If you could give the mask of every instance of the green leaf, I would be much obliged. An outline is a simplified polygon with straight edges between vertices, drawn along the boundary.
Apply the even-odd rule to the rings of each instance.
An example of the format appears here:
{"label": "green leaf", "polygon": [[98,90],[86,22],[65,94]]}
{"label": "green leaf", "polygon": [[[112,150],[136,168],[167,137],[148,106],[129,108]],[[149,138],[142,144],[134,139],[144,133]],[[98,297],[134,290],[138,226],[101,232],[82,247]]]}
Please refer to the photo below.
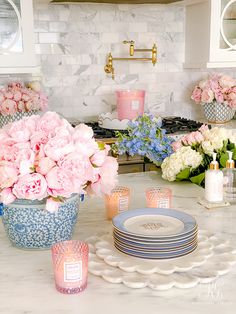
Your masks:
{"label": "green leaf", "polygon": [[235,149],[235,144],[233,143],[229,143],[227,146],[227,150],[231,150],[230,151]]}
{"label": "green leaf", "polygon": [[191,182],[196,184],[200,186],[202,185],[203,181],[205,178],[205,172],[204,172],[202,173],[201,173],[198,175],[191,177],[190,176],[190,180]]}
{"label": "green leaf", "polygon": [[236,148],[232,151],[233,153],[233,155],[232,157],[235,161],[236,159]]}
{"label": "green leaf", "polygon": [[225,168],[226,166],[226,161],[227,161],[229,157],[228,158],[228,153],[222,153],[220,157],[220,163],[221,167]]}
{"label": "green leaf", "polygon": [[185,168],[185,169],[178,173],[176,177],[176,181],[179,181],[188,179],[190,175],[190,168]]}
{"label": "green leaf", "polygon": [[105,143],[103,142],[98,142],[100,141],[97,142],[99,150],[104,150],[105,148]]}

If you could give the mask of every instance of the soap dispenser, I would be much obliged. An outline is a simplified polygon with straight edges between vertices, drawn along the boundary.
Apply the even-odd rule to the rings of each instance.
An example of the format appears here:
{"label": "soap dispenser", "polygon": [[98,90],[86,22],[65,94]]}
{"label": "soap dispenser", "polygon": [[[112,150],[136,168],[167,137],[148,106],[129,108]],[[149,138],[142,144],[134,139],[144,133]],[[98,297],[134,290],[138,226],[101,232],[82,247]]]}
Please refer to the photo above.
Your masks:
{"label": "soap dispenser", "polygon": [[223,200],[223,173],[219,168],[219,164],[216,159],[216,153],[213,153],[213,160],[210,164],[210,169],[207,170],[205,174],[205,199],[209,202],[215,203],[224,201]]}
{"label": "soap dispenser", "polygon": [[229,158],[226,163],[226,168],[223,169],[224,183],[223,189],[224,191],[224,197],[225,201],[232,203],[236,203],[236,174],[235,163],[233,159],[232,158],[233,153],[230,151],[228,151]]}

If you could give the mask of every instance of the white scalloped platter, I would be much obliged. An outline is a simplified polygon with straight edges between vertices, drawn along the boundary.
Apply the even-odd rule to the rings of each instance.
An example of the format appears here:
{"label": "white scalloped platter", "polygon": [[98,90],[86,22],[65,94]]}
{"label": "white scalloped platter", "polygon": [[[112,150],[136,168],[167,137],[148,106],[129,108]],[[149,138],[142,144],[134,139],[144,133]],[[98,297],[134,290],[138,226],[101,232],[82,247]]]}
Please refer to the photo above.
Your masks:
{"label": "white scalloped platter", "polygon": [[228,242],[206,231],[199,231],[199,241],[198,248],[192,253],[182,257],[169,260],[146,260],[125,255],[116,250],[112,243],[112,236],[92,237],[86,240],[89,244],[90,248],[89,269],[90,273],[101,277],[105,280],[111,283],[122,283],[126,286],[132,288],[141,288],[148,287],[155,290],[167,290],[173,287],[182,288],[190,288],[195,286],[200,283],[210,283],[220,276],[228,273],[232,265],[236,263],[236,249],[230,246]]}
{"label": "white scalloped platter", "polygon": [[112,112],[102,113],[98,118],[98,123],[100,127],[108,129],[121,130],[125,130],[127,127],[130,120],[126,119],[120,120],[119,121],[116,110]]}

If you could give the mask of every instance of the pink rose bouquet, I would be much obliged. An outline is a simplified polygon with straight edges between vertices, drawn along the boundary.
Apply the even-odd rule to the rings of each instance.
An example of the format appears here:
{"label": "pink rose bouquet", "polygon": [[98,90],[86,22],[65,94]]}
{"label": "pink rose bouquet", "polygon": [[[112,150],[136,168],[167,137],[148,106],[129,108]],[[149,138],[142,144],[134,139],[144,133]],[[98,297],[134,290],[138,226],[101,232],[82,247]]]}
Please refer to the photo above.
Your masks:
{"label": "pink rose bouquet", "polygon": [[31,82],[26,86],[18,82],[8,83],[7,87],[0,89],[0,114],[5,115],[3,116],[9,115],[13,115],[18,112],[26,112],[34,110],[37,111],[43,111],[47,108],[48,104],[48,100],[45,94],[41,90],[39,82]]}
{"label": "pink rose bouquet", "polygon": [[214,100],[218,103],[223,103],[227,105],[233,109],[236,109],[236,79],[229,77],[231,76],[215,74],[209,76],[208,79],[200,81],[198,85],[194,89],[190,98],[196,102],[194,103],[201,104],[212,103]]}
{"label": "pink rose bouquet", "polygon": [[95,141],[92,129],[84,124],[80,124],[74,129],[67,120],[63,119],[55,112],[47,112],[41,116],[39,115],[33,115],[7,125],[0,130],[0,201],[6,205],[17,199],[38,200],[47,199],[46,205],[46,209],[50,211],[56,211],[63,198],[67,198],[76,193],[86,193],[100,195],[105,193],[109,193],[116,183],[116,177],[118,168],[118,164],[115,158],[108,156],[109,146]]}

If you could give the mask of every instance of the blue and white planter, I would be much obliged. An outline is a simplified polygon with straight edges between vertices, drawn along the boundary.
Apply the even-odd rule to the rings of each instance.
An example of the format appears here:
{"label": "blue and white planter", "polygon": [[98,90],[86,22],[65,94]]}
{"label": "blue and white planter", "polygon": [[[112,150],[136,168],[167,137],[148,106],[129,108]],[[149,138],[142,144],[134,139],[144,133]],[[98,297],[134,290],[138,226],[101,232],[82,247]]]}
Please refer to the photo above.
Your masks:
{"label": "blue and white planter", "polygon": [[63,241],[71,239],[74,227],[77,221],[79,205],[79,195],[75,195],[70,198],[66,199],[60,206],[57,213],[51,213],[45,210],[46,201],[38,201],[18,200],[8,205],[3,205],[2,214],[2,219],[5,230],[10,240],[14,246],[24,249],[48,249],[57,242]]}
{"label": "blue and white planter", "polygon": [[31,110],[33,111],[23,112],[18,112],[12,115],[5,115],[0,114],[0,128],[1,128],[7,124],[20,120],[25,117],[28,117],[32,115],[37,115],[41,113],[41,111],[35,110]]}

